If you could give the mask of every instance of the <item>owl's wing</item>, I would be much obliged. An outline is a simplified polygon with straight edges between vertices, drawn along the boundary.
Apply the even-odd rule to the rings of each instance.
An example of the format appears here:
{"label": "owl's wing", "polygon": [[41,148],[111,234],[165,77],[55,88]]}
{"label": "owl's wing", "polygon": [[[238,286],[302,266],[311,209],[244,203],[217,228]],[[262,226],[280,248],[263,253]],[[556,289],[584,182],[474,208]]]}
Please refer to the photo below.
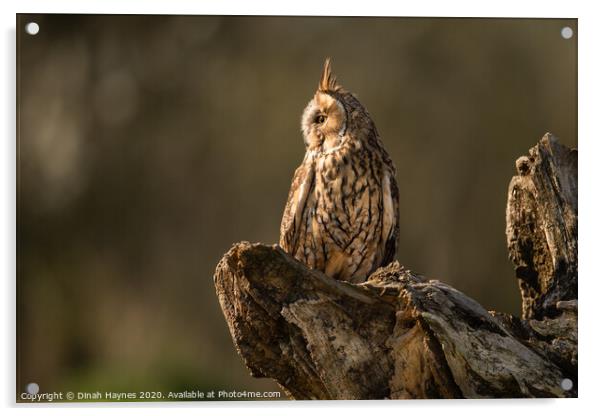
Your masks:
{"label": "owl's wing", "polygon": [[294,254],[299,236],[300,226],[307,200],[309,194],[314,185],[314,170],[312,161],[306,158],[302,164],[296,169],[285,208],[281,224],[280,233],[280,245],[287,253]]}
{"label": "owl's wing", "polygon": [[399,193],[395,177],[395,170],[390,171],[386,170],[382,181],[383,193],[383,218],[382,235],[384,246],[383,259],[381,265],[386,266],[395,259],[397,249],[399,233]]}

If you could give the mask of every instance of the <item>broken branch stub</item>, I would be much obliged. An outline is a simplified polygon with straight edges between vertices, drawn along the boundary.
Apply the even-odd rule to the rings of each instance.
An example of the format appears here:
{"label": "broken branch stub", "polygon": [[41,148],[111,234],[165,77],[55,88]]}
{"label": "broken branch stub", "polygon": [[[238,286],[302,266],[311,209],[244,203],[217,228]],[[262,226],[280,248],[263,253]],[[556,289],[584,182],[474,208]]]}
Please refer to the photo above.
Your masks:
{"label": "broken branch stub", "polygon": [[561,311],[557,306],[558,301],[569,301],[577,299],[577,221],[578,217],[577,202],[577,150],[568,148],[559,143],[558,139],[548,133],[529,152],[529,156],[523,156],[517,160],[517,168],[519,175],[513,177],[509,186],[506,216],[506,235],[510,258],[514,264],[522,296],[522,319],[550,317],[558,315]]}

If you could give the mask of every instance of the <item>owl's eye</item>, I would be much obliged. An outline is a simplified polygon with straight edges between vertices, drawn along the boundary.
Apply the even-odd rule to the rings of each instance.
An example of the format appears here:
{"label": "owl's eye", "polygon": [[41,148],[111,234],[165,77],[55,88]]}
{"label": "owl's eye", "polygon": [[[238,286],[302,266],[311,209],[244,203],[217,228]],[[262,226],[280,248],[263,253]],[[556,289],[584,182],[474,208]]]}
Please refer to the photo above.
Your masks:
{"label": "owl's eye", "polygon": [[315,117],[314,122],[317,124],[323,124],[326,119],[325,115],[319,114]]}

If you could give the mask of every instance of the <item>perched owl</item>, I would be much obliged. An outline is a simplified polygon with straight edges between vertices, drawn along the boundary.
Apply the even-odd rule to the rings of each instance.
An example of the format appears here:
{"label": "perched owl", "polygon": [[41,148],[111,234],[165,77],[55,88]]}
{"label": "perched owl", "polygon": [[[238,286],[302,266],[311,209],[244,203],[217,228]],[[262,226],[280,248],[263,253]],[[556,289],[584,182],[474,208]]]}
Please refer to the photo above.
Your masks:
{"label": "perched owl", "polygon": [[280,232],[280,244],[283,249],[311,268],[320,270],[330,277],[355,283],[365,281],[374,270],[391,262],[396,254],[398,235],[398,190],[395,178],[396,170],[381,141],[374,123],[366,110],[354,95],[337,84],[335,76],[331,73],[330,60],[327,58],[316,93],[303,112],[301,125],[306,151],[303,161],[295,172],[282,220]]}

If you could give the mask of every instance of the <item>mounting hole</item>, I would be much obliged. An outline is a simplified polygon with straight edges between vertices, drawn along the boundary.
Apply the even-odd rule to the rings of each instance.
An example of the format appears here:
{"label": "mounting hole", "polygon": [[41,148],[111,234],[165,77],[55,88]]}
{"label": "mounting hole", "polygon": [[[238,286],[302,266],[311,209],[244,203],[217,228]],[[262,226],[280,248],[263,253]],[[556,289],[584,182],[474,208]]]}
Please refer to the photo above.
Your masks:
{"label": "mounting hole", "polygon": [[34,395],[38,393],[39,391],[39,385],[36,383],[28,383],[26,387],[26,392],[32,395]]}
{"label": "mounting hole", "polygon": [[572,389],[573,387],[573,383],[571,379],[567,378],[566,378],[561,381],[560,385],[563,390],[568,391]]}
{"label": "mounting hole", "polygon": [[571,39],[573,36],[573,31],[571,27],[566,26],[561,29],[561,36],[565,39]]}
{"label": "mounting hole", "polygon": [[40,28],[38,24],[34,22],[30,22],[25,25],[25,32],[31,35],[35,35],[39,32]]}

